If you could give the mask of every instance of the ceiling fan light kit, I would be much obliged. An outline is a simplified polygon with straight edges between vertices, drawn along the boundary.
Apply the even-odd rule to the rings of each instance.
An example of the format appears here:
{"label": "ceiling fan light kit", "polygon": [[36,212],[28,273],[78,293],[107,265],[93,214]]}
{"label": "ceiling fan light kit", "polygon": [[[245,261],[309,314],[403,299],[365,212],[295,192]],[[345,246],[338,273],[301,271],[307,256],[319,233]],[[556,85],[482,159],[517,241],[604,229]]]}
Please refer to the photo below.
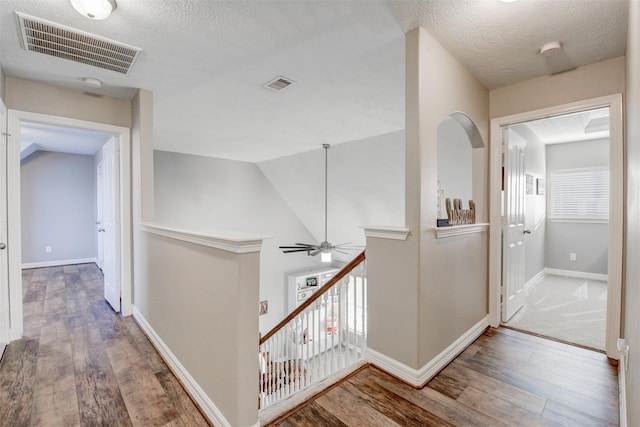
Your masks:
{"label": "ceiling fan light kit", "polygon": [[325,181],[324,220],[324,241],[319,244],[297,243],[290,246],[279,246],[279,248],[283,250],[284,253],[307,252],[307,256],[315,256],[320,254],[321,258],[321,262],[326,263],[332,262],[332,256],[333,252],[348,254],[345,250],[357,249],[355,248],[347,246],[349,243],[334,245],[328,242],[327,233],[328,191],[327,193],[328,184],[328,149],[330,148],[330,144],[323,144],[323,148],[325,151]]}

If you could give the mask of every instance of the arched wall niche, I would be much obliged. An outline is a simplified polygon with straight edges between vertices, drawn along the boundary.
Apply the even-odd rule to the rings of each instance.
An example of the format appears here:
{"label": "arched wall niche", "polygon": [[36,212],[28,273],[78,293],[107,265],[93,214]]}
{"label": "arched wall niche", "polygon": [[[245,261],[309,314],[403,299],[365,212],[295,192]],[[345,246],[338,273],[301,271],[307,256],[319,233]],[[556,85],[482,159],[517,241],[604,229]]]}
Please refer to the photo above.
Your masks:
{"label": "arched wall niche", "polygon": [[439,123],[437,130],[437,139],[438,195],[438,219],[447,219],[447,212],[445,206],[445,198],[461,199],[463,209],[469,209],[469,200],[474,200],[473,189],[474,172],[473,163],[473,150],[485,146],[479,131],[475,124],[467,114],[457,111],[449,114]]}

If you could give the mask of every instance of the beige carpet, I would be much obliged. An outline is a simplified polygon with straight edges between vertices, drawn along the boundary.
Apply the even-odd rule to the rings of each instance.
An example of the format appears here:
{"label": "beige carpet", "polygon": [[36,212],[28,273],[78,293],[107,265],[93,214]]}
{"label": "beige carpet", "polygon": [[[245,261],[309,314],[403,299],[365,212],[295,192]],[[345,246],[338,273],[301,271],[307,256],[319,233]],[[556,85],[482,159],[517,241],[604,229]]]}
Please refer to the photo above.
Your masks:
{"label": "beige carpet", "polygon": [[551,275],[547,275],[541,280],[526,290],[526,299],[524,307],[509,320],[506,325],[519,329],[577,344],[597,349],[604,350],[605,346],[605,330],[607,283],[603,281],[589,280]]}

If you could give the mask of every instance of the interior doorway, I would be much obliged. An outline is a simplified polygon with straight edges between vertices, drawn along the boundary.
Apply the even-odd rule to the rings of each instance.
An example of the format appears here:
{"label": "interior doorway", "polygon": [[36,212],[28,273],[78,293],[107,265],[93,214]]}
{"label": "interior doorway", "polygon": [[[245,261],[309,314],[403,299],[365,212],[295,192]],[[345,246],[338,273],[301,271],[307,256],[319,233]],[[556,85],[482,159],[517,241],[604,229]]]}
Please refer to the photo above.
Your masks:
{"label": "interior doorway", "polygon": [[505,155],[503,231],[502,321],[505,325],[531,333],[602,351],[605,347],[609,197],[609,107],[603,107],[519,123],[503,127],[503,140]]}
{"label": "interior doorway", "polygon": [[[518,307],[508,308],[510,293],[503,291],[505,284],[503,269],[510,265],[503,263],[503,224],[509,228],[509,222],[503,212],[515,209],[509,205],[514,189],[508,189],[509,177],[506,167],[504,180],[502,175],[503,156],[509,160],[502,147],[509,147],[509,138],[518,139],[518,135],[512,129],[522,124],[552,117],[559,118],[571,113],[573,118],[579,117],[577,113],[589,111],[595,120],[593,124],[607,122],[609,129],[609,142],[606,148],[609,162],[606,172],[608,176],[608,206],[606,229],[607,248],[605,257],[606,271],[605,276],[607,284],[605,335],[604,348],[609,358],[618,359],[616,341],[620,334],[621,291],[622,287],[622,248],[623,168],[622,99],[620,94],[494,119],[491,123],[491,228],[490,253],[490,321],[493,326],[498,326],[519,311]],[[546,204],[550,203],[549,182],[550,173],[528,174],[524,168],[517,173],[522,177],[519,190],[526,197],[527,187],[537,193],[539,188],[545,194],[535,195],[545,202],[544,217],[548,211]],[[527,283],[524,279],[527,260],[526,255],[516,269],[523,280],[518,285],[519,289],[510,289],[514,296],[520,291],[524,297]],[[519,239],[526,249],[526,240],[534,231],[524,225],[525,209],[521,206],[522,218],[515,221],[516,225],[523,224]],[[578,256],[578,250],[567,252],[567,261],[576,265],[585,258]],[[548,271],[546,264],[537,279],[546,273],[557,273],[551,266]],[[608,118],[596,117],[603,111],[599,109],[607,109],[609,114]],[[534,280],[537,273],[532,275],[530,270],[527,276]],[[545,227],[551,223],[545,216]],[[561,272],[569,271],[561,268],[555,268]],[[529,226],[537,226],[534,220]],[[545,236],[549,236],[549,230],[545,230]],[[519,244],[517,239],[511,243]],[[545,257],[545,262],[552,257]],[[601,175],[596,181],[601,181]],[[553,236],[558,237],[559,232]]]}
{"label": "interior doorway", "polygon": [[[121,300],[121,311],[123,315],[130,315],[132,311],[131,296],[131,228],[130,173],[129,165],[130,153],[130,132],[128,128],[54,116],[11,110],[8,114],[9,140],[7,154],[8,210],[9,241],[8,245],[9,265],[10,315],[11,322],[10,333],[10,340],[19,339],[23,334],[21,270],[22,266],[21,205],[21,188],[20,165],[21,149],[24,145],[21,127],[34,124],[38,126],[61,127],[80,131],[99,132],[110,135],[111,140],[119,147],[118,154],[112,157],[112,161],[118,166],[117,171],[117,205],[113,207],[119,222],[115,239],[119,251],[116,255],[120,266],[115,272],[120,289],[116,291],[119,304]],[[96,234],[98,227],[97,220],[94,216],[93,227]]]}
{"label": "interior doorway", "polygon": [[28,122],[23,122],[20,128],[21,148],[21,212],[22,268],[36,268],[98,262],[104,276],[104,296],[115,311],[120,311],[120,282],[118,275],[120,268],[120,222],[117,216],[120,196],[117,159],[120,145],[118,136],[113,133]]}

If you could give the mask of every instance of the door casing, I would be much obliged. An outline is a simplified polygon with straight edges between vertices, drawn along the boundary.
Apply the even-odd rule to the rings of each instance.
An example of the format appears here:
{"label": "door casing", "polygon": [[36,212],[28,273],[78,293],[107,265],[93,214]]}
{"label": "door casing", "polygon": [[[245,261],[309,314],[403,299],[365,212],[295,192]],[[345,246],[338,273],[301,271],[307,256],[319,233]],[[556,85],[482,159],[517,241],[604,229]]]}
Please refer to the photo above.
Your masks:
{"label": "door casing", "polygon": [[10,301],[10,341],[20,339],[23,332],[22,288],[21,267],[20,176],[20,130],[21,122],[29,122],[91,130],[111,133],[118,136],[120,143],[120,178],[121,254],[122,314],[127,316],[132,314],[132,256],[131,243],[132,228],[130,155],[131,151],[130,129],[125,127],[56,116],[9,109],[8,114],[7,177],[8,258]]}
{"label": "door casing", "polygon": [[[0,97],[0,201],[0,243],[6,244],[7,240],[6,201],[6,164],[7,142],[7,110],[5,105]],[[8,250],[0,250],[0,358],[2,357],[4,350],[10,339],[10,310],[8,278]]]}
{"label": "door casing", "polygon": [[624,145],[622,99],[622,94],[610,95],[497,118],[491,120],[490,151],[490,227],[489,270],[489,318],[491,326],[496,327],[500,326],[501,305],[500,301],[502,264],[501,251],[501,179],[502,127],[563,114],[609,106],[610,118],[609,168],[610,172],[608,278],[605,351],[610,359],[619,359],[619,353],[617,349],[617,340],[620,336],[621,328],[623,246],[624,172]]}

